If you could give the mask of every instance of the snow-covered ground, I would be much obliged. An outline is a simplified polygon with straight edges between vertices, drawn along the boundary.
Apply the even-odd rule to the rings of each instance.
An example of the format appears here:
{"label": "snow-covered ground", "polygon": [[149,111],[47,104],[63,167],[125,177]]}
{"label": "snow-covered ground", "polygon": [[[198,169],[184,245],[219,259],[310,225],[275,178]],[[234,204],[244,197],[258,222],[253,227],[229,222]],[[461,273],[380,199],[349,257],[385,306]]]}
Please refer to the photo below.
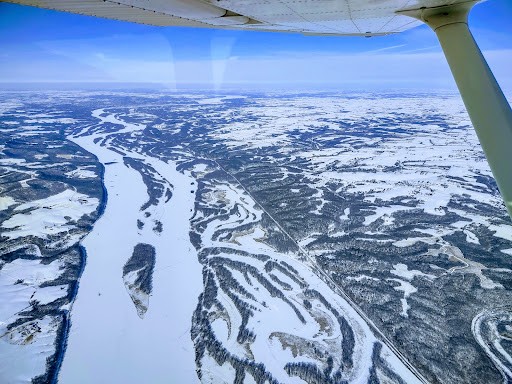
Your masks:
{"label": "snow-covered ground", "polygon": [[43,263],[39,260],[32,260],[18,259],[2,266],[0,273],[0,354],[0,377],[5,383],[14,384],[30,382],[32,378],[44,372],[46,368],[46,359],[53,355],[57,328],[59,324],[58,319],[48,316],[10,329],[6,327],[20,317],[19,313],[29,308],[31,302],[38,301],[41,305],[54,300],[67,294],[67,290],[56,287],[38,288],[41,284],[53,280],[61,274],[62,262],[56,260],[49,264]]}
{"label": "snow-covered ground", "polygon": [[99,201],[95,198],[91,198],[86,195],[70,190],[65,191],[42,200],[37,200],[17,206],[14,210],[17,213],[7,220],[2,223],[2,227],[11,231],[5,231],[2,235],[10,239],[13,239],[30,235],[45,239],[50,235],[56,235],[62,232],[68,232],[72,227],[66,223],[76,221],[85,215],[90,214],[95,211]]}
{"label": "snow-covered ground", "polygon": [[[62,282],[43,285],[64,275],[66,259],[44,260],[40,248],[33,244],[19,257],[0,262],[0,319],[0,380],[24,383],[48,370],[47,359],[55,354],[59,318],[45,315],[8,330],[25,309],[45,305],[68,295],[71,299],[58,309],[70,313],[71,325],[59,377],[59,383],[138,382],[216,383],[232,381],[286,383],[342,381],[362,384],[379,378],[383,382],[441,381],[445,372],[469,383],[461,370],[485,368],[486,379],[493,376],[489,356],[503,376],[510,376],[511,363],[506,348],[511,312],[482,310],[510,297],[512,226],[504,219],[503,206],[459,98],[428,95],[429,109],[420,97],[356,95],[261,97],[185,94],[160,101],[158,95],[124,94],[83,94],[86,105],[109,105],[80,117],[67,113],[29,114],[18,111],[19,140],[31,141],[54,132],[53,125],[66,125],[67,138],[91,154],[57,151],[59,143],[47,144],[28,159],[2,157],[0,179],[16,174],[21,193],[0,196],[0,212],[10,212],[0,224],[2,238],[11,243],[33,236],[51,250],[80,241],[88,254],[75,301]],[[107,204],[103,214],[83,241],[91,223],[76,230],[77,221],[94,214],[101,200],[79,189],[98,181],[102,171],[92,155],[103,165]],[[125,267],[141,243],[154,248],[156,265],[147,269],[136,257],[128,273]],[[59,185],[43,199],[27,199],[44,171]],[[454,340],[464,340],[464,346],[447,356],[454,343],[428,345],[436,337],[451,338],[452,324],[457,323]],[[0,135],[10,135],[17,124],[11,121],[0,129]],[[141,290],[139,271],[152,289]],[[3,256],[22,248],[17,245],[3,249]],[[141,102],[126,106],[126,96]],[[471,330],[468,321],[478,312]],[[81,102],[74,94],[65,97]],[[466,362],[452,356],[465,356]]]}
{"label": "snow-covered ground", "polygon": [[[87,264],[80,282],[79,292],[71,312],[71,327],[66,353],[59,377],[61,383],[85,383],[102,376],[120,382],[160,382],[165,379],[178,382],[193,382],[197,380],[195,354],[202,340],[194,338],[195,348],[190,338],[193,313],[200,293],[208,295],[201,279],[209,268],[199,263],[197,252],[189,240],[190,217],[198,224],[202,215],[194,206],[197,183],[189,171],[178,172],[174,163],[141,153],[136,145],[121,145],[114,138],[120,134],[138,135],[144,125],[124,122],[123,116],[103,110],[93,111],[93,116],[104,122],[122,125],[115,133],[101,131],[101,123],[95,128],[82,131],[71,140],[96,156],[105,166],[104,183],[109,197],[105,213],[82,243],[87,251]],[[258,278],[249,285],[243,275],[233,271],[238,283],[254,296],[259,309],[251,317],[247,326],[256,332],[257,338],[249,345],[239,344],[236,336],[241,324],[230,297],[219,294],[218,298],[228,310],[227,317],[212,322],[212,328],[224,347],[239,359],[250,358],[264,365],[265,369],[280,382],[303,382],[297,377],[290,376],[283,368],[294,361],[316,361],[306,343],[312,343],[330,355],[336,355],[333,348],[348,336],[339,322],[342,316],[355,340],[353,351],[338,351],[354,364],[343,376],[352,382],[366,382],[374,362],[373,349],[378,340],[368,321],[322,279],[313,261],[299,260],[296,255],[280,253],[263,242],[267,234],[259,225],[263,212],[245,191],[234,185],[215,182],[209,186],[210,192],[205,194],[205,204],[238,213],[228,218],[209,218],[201,234],[203,250],[224,247],[250,254],[269,255],[274,263],[286,265],[294,273],[291,277],[276,270],[266,277],[282,282],[284,289],[277,299]],[[148,309],[144,316],[134,307],[121,276],[122,269],[137,243],[146,243],[156,247],[156,264]],[[230,369],[219,367],[207,353],[201,360],[201,378],[207,382],[227,382]],[[161,198],[151,205],[144,204],[151,198],[140,167],[144,168],[158,184],[172,189],[172,197],[168,201]],[[419,380],[385,344],[381,355],[394,372],[410,382]],[[191,171],[197,176],[204,176],[217,169],[198,163]],[[313,304],[318,300],[314,310],[305,308],[303,303],[309,288],[322,299],[309,298]],[[266,269],[257,259],[245,258],[248,268]],[[228,245],[216,235],[220,231],[232,234]],[[162,223],[162,231],[155,231],[149,221]],[[254,225],[254,229],[240,232],[237,227]],[[335,360],[335,367],[343,366],[342,360]],[[239,255],[223,256],[239,260]]]}
{"label": "snow-covered ground", "polygon": [[[354,303],[346,300],[339,288],[323,280],[326,276],[320,273],[314,261],[300,258],[300,254],[279,252],[264,243],[266,235],[260,223],[264,212],[246,191],[229,184],[217,184],[207,185],[209,191],[204,197],[200,211],[220,207],[227,212],[235,212],[228,220],[199,216],[193,220],[195,226],[207,225],[201,233],[203,250],[218,248],[221,254],[214,253],[206,262],[206,268],[214,282],[205,282],[205,288],[212,284],[219,286],[219,300],[224,309],[212,308],[204,300],[202,310],[211,312],[207,318],[214,319],[211,324],[215,337],[234,359],[253,359],[264,364],[265,369],[279,382],[300,383],[304,381],[288,374],[284,368],[289,363],[318,362],[311,346],[329,356],[334,356],[334,368],[343,370],[341,377],[351,383],[368,383],[371,368],[374,363],[373,348],[378,341],[375,331],[354,307]],[[207,348],[200,365],[206,382],[229,382],[230,370],[219,366],[214,358],[216,352]],[[385,344],[381,354],[391,369],[408,383],[421,382]],[[239,302],[233,301],[233,294],[253,309],[246,325],[241,325]],[[253,330],[256,335],[254,341],[240,343],[237,334],[240,327]],[[353,350],[347,351],[342,346],[348,342],[347,327],[355,339]],[[237,283],[224,283],[226,269]],[[226,249],[243,251],[245,256],[234,252],[221,252]],[[354,364],[343,368],[345,359],[350,359]],[[217,273],[212,271],[211,265],[219,265]],[[273,285],[280,293],[270,290],[268,284]],[[340,323],[340,317],[346,321],[345,329]],[[224,239],[219,233],[232,234]],[[198,336],[196,343],[201,346],[202,340]],[[246,374],[246,379],[259,379]],[[239,227],[248,228],[240,233]],[[263,254],[269,261],[261,260]]]}
{"label": "snow-covered ground", "polygon": [[512,315],[509,306],[502,306],[504,307],[484,311],[476,315],[472,321],[472,331],[475,338],[487,355],[493,362],[502,375],[504,383],[508,383],[511,376],[512,378],[512,358],[509,344],[511,339],[512,323]]}

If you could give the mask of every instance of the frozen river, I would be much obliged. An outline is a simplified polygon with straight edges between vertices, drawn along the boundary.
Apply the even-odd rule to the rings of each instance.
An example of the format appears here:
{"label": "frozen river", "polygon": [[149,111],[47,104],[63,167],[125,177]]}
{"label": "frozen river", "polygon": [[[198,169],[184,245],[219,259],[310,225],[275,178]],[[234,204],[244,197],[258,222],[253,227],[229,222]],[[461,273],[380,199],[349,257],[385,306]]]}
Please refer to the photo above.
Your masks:
{"label": "frozen river", "polygon": [[[123,156],[93,142],[102,135],[96,134],[73,139],[75,143],[94,154],[105,165],[104,184],[108,193],[108,201],[104,214],[96,223],[93,230],[82,242],[87,252],[87,260],[76,300],[71,311],[71,326],[67,348],[59,378],[59,383],[126,382],[171,382],[192,383],[198,380],[195,370],[194,347],[190,337],[191,317],[202,289],[201,265],[197,262],[197,255],[189,240],[189,219],[193,210],[194,192],[193,178],[177,171],[174,164],[149,157],[143,157],[159,174],[173,185],[172,198],[166,203],[162,202],[151,211],[163,225],[162,233],[140,228],[136,225],[141,215],[140,208],[148,199],[145,183],[139,173],[123,164]],[[122,280],[123,266],[131,255],[136,244],[142,242],[152,244],[156,250],[156,264],[153,277],[153,290],[150,298],[148,312],[140,319]],[[137,153],[126,155],[135,158],[141,158]]]}

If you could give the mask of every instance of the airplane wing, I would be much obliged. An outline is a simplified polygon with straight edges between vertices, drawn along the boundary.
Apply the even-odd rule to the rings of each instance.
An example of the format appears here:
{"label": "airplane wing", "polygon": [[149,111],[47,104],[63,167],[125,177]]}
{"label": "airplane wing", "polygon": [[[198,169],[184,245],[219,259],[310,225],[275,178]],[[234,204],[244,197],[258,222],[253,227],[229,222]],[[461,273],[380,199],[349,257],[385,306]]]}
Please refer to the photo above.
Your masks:
{"label": "airplane wing", "polygon": [[160,26],[182,26],[269,31],[298,32],[307,34],[350,35],[373,36],[401,32],[421,24],[421,21],[396,13],[405,10],[436,7],[468,2],[468,0],[114,0],[5,0],[8,2],[111,19]]}

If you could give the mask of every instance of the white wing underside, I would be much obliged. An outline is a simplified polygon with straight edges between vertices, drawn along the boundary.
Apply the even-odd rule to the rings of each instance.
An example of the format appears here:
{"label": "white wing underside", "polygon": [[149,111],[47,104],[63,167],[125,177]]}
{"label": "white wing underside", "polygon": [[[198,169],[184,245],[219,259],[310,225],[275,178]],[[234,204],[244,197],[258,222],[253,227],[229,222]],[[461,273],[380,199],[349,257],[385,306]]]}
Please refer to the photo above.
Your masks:
{"label": "white wing underside", "polygon": [[184,26],[268,31],[297,32],[311,34],[354,35],[373,36],[401,32],[421,24],[421,21],[396,13],[405,10],[436,7],[451,4],[468,2],[468,0],[115,0],[6,0],[9,2],[99,17],[159,26]]}

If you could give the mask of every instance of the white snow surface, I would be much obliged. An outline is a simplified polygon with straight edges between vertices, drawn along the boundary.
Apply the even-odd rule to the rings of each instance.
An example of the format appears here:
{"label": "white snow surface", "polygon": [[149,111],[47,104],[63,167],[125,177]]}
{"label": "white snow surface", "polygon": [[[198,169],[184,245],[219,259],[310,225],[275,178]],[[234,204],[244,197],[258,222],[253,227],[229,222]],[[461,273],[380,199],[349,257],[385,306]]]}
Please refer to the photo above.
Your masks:
{"label": "white snow surface", "polygon": [[[169,202],[158,206],[155,213],[163,224],[163,233],[137,230],[136,222],[141,216],[139,209],[148,198],[145,186],[139,173],[125,166],[121,155],[92,142],[99,134],[70,139],[96,156],[103,163],[116,162],[105,166],[104,183],[108,193],[108,202],[104,214],[96,223],[93,230],[82,242],[87,251],[87,263],[81,280],[77,297],[72,309],[70,334],[66,354],[59,376],[59,383],[95,383],[99,378],[118,383],[158,383],[163,382],[192,383],[198,381],[195,369],[195,352],[190,336],[191,319],[199,295],[202,291],[202,276],[196,253],[189,241],[189,219],[193,209],[195,187],[190,185],[194,179],[187,175],[176,171],[175,164],[135,153],[127,153],[132,157],[144,160],[174,186],[173,196]],[[156,264],[153,277],[153,290],[149,302],[149,308],[143,319],[139,317],[125,288],[122,276],[123,266],[131,255],[134,247],[139,242],[149,243],[156,248]],[[95,111],[95,116],[106,121],[123,123],[111,114],[103,117],[103,111]],[[121,133],[144,128],[140,125],[126,124]]]}
{"label": "white snow surface", "polygon": [[55,235],[63,232],[67,232],[73,227],[67,224],[95,211],[99,202],[97,199],[68,189],[60,193],[50,196],[45,199],[37,200],[17,206],[14,211],[18,213],[2,223],[2,228],[9,229],[12,231],[3,231],[2,235],[10,239],[14,239],[30,235],[45,239],[50,235]]}
{"label": "white snow surface", "polygon": [[417,276],[424,277],[430,279],[432,279],[436,277],[434,275],[426,274],[420,271],[416,270],[409,270],[407,265],[400,263],[397,264],[393,265],[394,269],[390,271],[392,275],[393,274],[397,276],[401,277],[406,280],[411,281]]}
{"label": "white snow surface", "polygon": [[[60,276],[62,263],[56,260],[48,264],[44,264],[39,260],[16,259],[9,263],[4,265],[0,271],[0,297],[3,297],[0,301],[0,322],[12,322],[20,311],[30,306],[29,302],[34,298],[34,296],[42,283],[53,280]],[[52,301],[62,296],[61,291],[55,292],[52,287],[46,287],[51,289],[41,294],[40,298],[47,302]],[[18,281],[22,282],[18,284],[14,284]]]}
{"label": "white snow surface", "polygon": [[[148,198],[146,188],[139,173],[123,164],[123,155],[109,149],[112,142],[109,134],[97,133],[69,138],[96,156],[105,165],[104,184],[107,189],[108,201],[104,214],[96,223],[93,230],[82,242],[87,251],[87,261],[76,300],[71,311],[71,327],[66,353],[59,376],[59,383],[90,383],[99,378],[107,378],[112,382],[171,382],[188,383],[197,382],[194,346],[190,338],[190,327],[199,294],[203,292],[202,267],[189,240],[190,219],[194,211],[196,184],[190,174],[176,171],[176,164],[140,154],[137,149],[117,148],[127,155],[153,167],[155,179],[172,186],[173,195],[168,203],[161,201],[144,211],[151,214],[151,218],[143,218],[140,208]],[[249,287],[243,276],[239,275],[237,280],[258,298],[258,310],[251,319],[250,327],[258,330],[251,347],[254,360],[265,364],[266,369],[280,382],[301,383],[300,379],[288,375],[282,367],[294,359],[289,348],[285,347],[287,337],[311,340],[326,349],[342,336],[336,326],[330,331],[321,330],[321,318],[336,322],[331,311],[320,304],[311,312],[300,309],[307,323],[300,322],[291,307],[272,295],[255,279]],[[308,285],[318,291],[348,322],[357,341],[353,355],[354,367],[346,374],[352,383],[365,382],[368,378],[373,346],[377,340],[373,330],[355,309],[314,272],[316,267],[310,262],[298,261],[295,255],[278,253],[263,241],[266,235],[261,226],[247,231],[234,231],[229,241],[229,248],[257,254],[264,254],[291,265]],[[204,197],[214,206],[219,201],[233,208],[237,206],[238,214],[222,220],[216,219],[209,221],[201,236],[204,247],[226,246],[225,240],[214,236],[217,231],[260,221],[263,213],[248,194],[233,184],[220,184],[211,185],[213,192]],[[156,247],[156,265],[153,277],[153,291],[149,299],[149,307],[143,318],[139,317],[127,292],[121,275],[122,269],[137,243],[148,243]],[[243,358],[247,352],[236,340],[236,330],[240,324],[237,313],[229,311],[230,329],[220,318],[214,322],[217,335],[231,352]],[[145,127],[140,124],[124,123],[120,114],[98,109],[92,114],[103,122],[123,124],[114,134],[127,133],[134,135]],[[230,367],[220,367],[206,354],[202,361],[204,377],[215,377],[222,381],[233,376]],[[286,275],[276,270],[274,276],[293,287],[292,291],[282,290],[289,301],[302,308],[302,289]],[[382,351],[394,370],[412,384],[416,378],[385,345]],[[147,222],[155,218],[163,223],[163,233],[153,232]],[[244,262],[261,270],[262,266],[256,259],[244,258]],[[218,299],[228,308],[234,309],[226,296],[219,294]],[[137,229],[136,222],[142,218],[146,223],[142,229]],[[196,165],[193,172],[205,172],[207,167]]]}
{"label": "white snow surface", "polygon": [[[397,132],[386,138],[347,136],[337,142],[335,147],[297,151],[291,139],[293,132],[313,133],[326,126],[333,130],[345,130],[337,122],[359,125],[371,116],[396,120],[397,114],[412,115],[426,113],[423,103],[414,97],[403,97],[381,98],[370,101],[364,97],[310,97],[306,96],[280,101],[277,105],[273,99],[261,99],[257,106],[244,108],[244,113],[254,118],[249,122],[229,122],[214,129],[211,134],[230,148],[260,148],[275,146],[277,151],[308,161],[313,171],[303,170],[311,181],[310,186],[321,190],[329,182],[336,182],[340,193],[363,193],[366,201],[373,202],[379,199],[391,202],[386,207],[379,207],[365,218],[364,225],[371,225],[381,218],[385,226],[393,225],[395,212],[420,209],[429,214],[443,216],[449,211],[459,213],[455,208],[447,207],[453,197],[464,195],[475,200],[503,209],[503,203],[499,195],[478,190],[483,184],[478,181],[479,177],[492,175],[483,155],[465,109],[458,96],[453,95],[428,97],[429,112],[449,115],[450,129],[443,129],[435,124],[425,124],[421,121],[405,122],[387,125],[385,129],[391,131],[401,129],[407,133]],[[512,235],[512,226],[497,228],[495,236],[510,239]],[[486,219],[464,211],[469,222],[491,225]],[[398,197],[418,200],[413,206],[391,203],[392,199]],[[323,139],[332,140],[334,135],[331,130]],[[467,242],[479,241],[468,233]],[[322,194],[318,193],[317,200],[322,204]],[[359,142],[364,143],[363,147],[353,148]],[[369,134],[374,127],[370,123],[368,128]],[[352,166],[353,170],[347,170],[346,166]],[[388,167],[396,167],[390,172]]]}
{"label": "white snow surface", "polygon": [[76,177],[82,179],[93,178],[97,177],[96,173],[93,171],[85,169],[77,169],[66,173],[67,176],[72,177]]}
{"label": "white snow surface", "polygon": [[[92,112],[99,122],[118,124],[119,128],[69,139],[97,156],[105,166],[104,179],[108,194],[108,203],[104,214],[83,242],[87,252],[87,262],[76,301],[72,307],[72,324],[65,358],[59,378],[59,383],[89,383],[104,379],[110,382],[171,382],[188,383],[197,382],[194,349],[190,336],[192,314],[203,291],[202,267],[189,240],[190,220],[194,210],[195,178],[209,172],[211,164],[196,164],[191,172],[177,172],[175,163],[144,155],[135,145],[145,124],[124,122],[122,113],[103,108]],[[491,194],[478,179],[492,175],[478,149],[476,135],[457,128],[470,124],[459,98],[428,98],[433,110],[451,114],[452,130],[443,130],[436,124],[406,123],[388,128],[414,131],[414,135],[399,133],[386,139],[365,137],[364,144],[376,144],[354,150],[358,137],[340,140],[334,148],[295,152],[290,133],[296,131],[312,133],[325,126],[341,130],[336,121],[361,123],[371,114],[382,118],[418,110],[418,99],[397,98],[370,103],[365,99],[304,97],[281,101],[277,106],[271,99],[261,99],[259,107],[247,107],[244,112],[255,117],[251,122],[232,121],[212,128],[211,135],[233,149],[275,147],[277,151],[307,161],[312,168],[302,170],[316,192],[312,198],[318,203],[312,213],[320,215],[325,203],[323,191],[330,182],[338,185],[337,193],[362,193],[366,202],[386,202],[366,214],[363,224],[372,228],[364,235],[381,234],[394,225],[396,212],[420,209],[432,215],[458,214],[464,219],[446,226],[414,229],[418,236],[400,240],[367,240],[392,242],[395,247],[407,247],[419,241],[442,246],[428,255],[448,254],[451,261],[463,263],[444,273],[474,273],[484,289],[503,289],[502,285],[485,276],[482,271],[489,268],[512,274],[509,269],[491,268],[465,258],[460,249],[438,239],[460,231],[468,243],[481,244],[474,226],[483,225],[493,231],[495,236],[512,242],[512,225],[498,225],[490,218],[455,208],[449,202],[462,195],[496,208],[503,205],[497,194]],[[221,247],[267,255],[277,262],[287,262],[308,285],[322,294],[330,304],[347,319],[356,336],[355,366],[349,374],[351,383],[364,383],[368,377],[372,346],[377,340],[371,321],[330,285],[311,259],[303,260],[292,254],[278,252],[265,243],[266,231],[259,225],[263,211],[247,192],[233,184],[214,184],[208,201],[213,207],[220,201],[238,209],[235,216],[210,221],[201,235],[204,247]],[[271,273],[292,288],[281,290],[307,320],[305,324],[297,320],[294,310],[272,295],[254,278],[249,285],[244,274],[233,270],[233,277],[257,299],[247,299],[257,310],[247,326],[256,331],[257,337],[250,347],[255,361],[260,362],[280,381],[290,383],[303,382],[284,373],[283,367],[286,362],[307,361],[307,355],[296,358],[283,340],[290,337],[327,345],[342,336],[335,330],[331,333],[321,329],[319,318],[333,322],[333,314],[320,303],[310,312],[304,310],[301,287],[287,275],[275,270]],[[12,239],[32,234],[42,238],[68,231],[67,223],[91,212],[98,205],[98,200],[67,190],[48,198],[17,206],[14,215],[2,224],[2,234]],[[59,276],[59,263],[46,264],[19,259],[0,270],[0,296],[9,299],[0,305],[0,333],[32,299],[47,304],[64,294],[61,286],[35,290],[34,285]],[[42,364],[55,337],[51,318],[45,317],[40,322],[43,333],[33,338],[34,349],[20,348],[18,342],[28,335],[26,330],[18,330],[0,340],[0,360],[24,381],[45,369]],[[157,255],[151,296],[143,297],[149,308],[142,319],[138,315],[123,283],[122,268],[138,242],[155,246]],[[171,186],[173,195],[169,202],[160,201],[145,211],[152,216],[145,219],[139,209],[148,199],[146,188],[139,173],[123,164],[123,156],[111,150],[115,135],[120,133],[133,135],[125,140],[134,148],[116,147],[127,155],[155,168],[154,178]],[[251,358],[246,348],[236,341],[236,333],[241,321],[227,294],[219,293],[218,298],[226,308],[229,319],[218,317],[211,323],[215,335],[234,355]],[[402,292],[402,316],[407,317],[410,309],[408,298],[416,292],[415,279],[435,280],[435,276],[398,263],[390,270],[393,289]],[[218,365],[207,352],[203,358],[203,382],[232,382],[235,374],[231,364]],[[381,356],[408,384],[418,381],[390,347],[384,346]],[[52,166],[5,158],[0,165],[42,168]],[[47,115],[26,122],[75,123],[74,119],[62,119]],[[68,173],[69,177],[90,178],[98,176],[92,170],[80,169]],[[198,103],[204,106],[220,104],[229,97],[198,98]],[[7,196],[0,198],[0,210],[20,203]],[[305,249],[320,233],[311,233],[297,243]],[[253,257],[243,263],[263,271],[263,264]],[[26,187],[38,174],[32,170],[20,170],[31,178],[21,182]],[[339,222],[346,222],[354,212],[345,207]],[[163,223],[163,233],[157,233],[151,228],[157,219]],[[344,236],[346,231],[329,227],[329,236]],[[356,281],[379,280],[371,276],[361,275],[349,278]],[[249,231],[235,231],[240,224],[256,224]],[[230,237],[216,237],[215,232],[233,229]],[[32,135],[43,132],[33,126],[22,134]],[[221,254],[226,258],[238,260],[235,254]],[[131,109],[130,117],[145,117]],[[136,221],[144,220],[144,229],[137,228]],[[19,276],[23,276],[23,283],[13,285]],[[500,251],[512,255],[512,247]],[[21,361],[34,359],[30,367]],[[201,220],[201,212],[192,219]],[[321,136],[318,141],[332,139]],[[254,379],[248,374],[246,383]]]}
{"label": "white snow surface", "polygon": [[4,210],[15,204],[16,204],[16,200],[9,196],[0,196],[0,211],[3,210]]}
{"label": "white snow surface", "polygon": [[[257,299],[246,301],[256,308],[249,319],[248,328],[254,330],[257,336],[254,341],[241,345],[237,340],[237,330],[241,322],[238,312],[228,296],[219,289],[218,297],[226,311],[219,317],[211,313],[216,318],[212,326],[217,338],[230,353],[241,359],[249,358],[264,363],[266,368],[279,382],[292,383],[303,382],[298,378],[289,376],[282,368],[289,362],[309,361],[317,363],[308,353],[307,343],[311,343],[321,350],[325,348],[332,356],[341,356],[342,352],[335,341],[343,337],[336,325],[337,321],[332,311],[315,299],[312,302],[313,307],[310,311],[303,307],[304,289],[286,275],[273,269],[272,274],[290,286],[290,290],[280,289],[285,298],[296,306],[305,319],[304,323],[299,320],[293,309],[280,298],[272,295],[257,279],[251,278],[249,282],[238,270],[230,269],[231,274],[243,288]],[[205,195],[202,203],[211,208],[222,205],[225,211],[235,210],[237,213],[224,220],[214,219],[207,219],[206,227],[201,234],[201,243],[207,249],[213,247],[236,249],[254,254],[267,255],[276,263],[285,263],[295,270],[294,275],[308,287],[319,292],[332,307],[346,319],[355,336],[355,348],[353,355],[354,366],[343,376],[351,383],[365,383],[368,379],[373,345],[378,340],[367,322],[338,291],[334,290],[320,277],[314,263],[310,260],[301,260],[293,253],[281,253],[262,242],[265,236],[264,230],[258,226],[254,229],[241,232],[236,227],[257,224],[261,219],[263,211],[246,191],[237,186],[230,184],[206,184],[212,191]],[[419,381],[397,357],[385,345],[382,350],[388,364],[410,384]],[[256,268],[266,277],[264,263],[255,258],[245,257],[230,253],[221,253],[220,257],[240,262]],[[207,352],[202,361],[202,371],[207,372],[219,372],[218,365]],[[214,236],[217,231],[230,229],[231,236],[226,239]],[[295,345],[299,355],[295,357],[288,343]],[[199,222],[206,218],[198,217],[193,219]],[[335,365],[340,363],[335,360]],[[323,324],[329,324],[326,328]]]}
{"label": "white snow surface", "polygon": [[33,378],[45,372],[46,368],[46,361],[54,352],[55,348],[54,343],[59,322],[50,316],[46,316],[41,319],[29,322],[8,331],[5,323],[0,322],[0,382],[7,384],[21,384],[30,383]]}
{"label": "white snow surface", "polygon": [[510,341],[509,336],[498,330],[498,324],[503,323],[507,324],[508,331],[510,331],[510,324],[512,320],[512,314],[509,308],[496,308],[485,310],[478,314],[473,318],[471,326],[473,335],[495,366],[503,376],[503,382],[506,383],[512,375],[512,357],[509,351],[500,344],[504,341]]}
{"label": "white snow surface", "polygon": [[38,287],[43,283],[51,281],[60,276],[62,264],[58,259],[46,265],[39,260],[16,259],[9,263],[4,265],[0,271],[0,382],[14,384],[30,382],[32,378],[44,373],[46,369],[46,359],[54,353],[55,349],[54,343],[59,322],[48,316],[17,327],[8,331],[7,325],[13,323],[19,317],[19,313],[31,307],[33,301],[37,301],[41,304],[49,303],[65,295],[67,286],[50,286],[43,288]]}

